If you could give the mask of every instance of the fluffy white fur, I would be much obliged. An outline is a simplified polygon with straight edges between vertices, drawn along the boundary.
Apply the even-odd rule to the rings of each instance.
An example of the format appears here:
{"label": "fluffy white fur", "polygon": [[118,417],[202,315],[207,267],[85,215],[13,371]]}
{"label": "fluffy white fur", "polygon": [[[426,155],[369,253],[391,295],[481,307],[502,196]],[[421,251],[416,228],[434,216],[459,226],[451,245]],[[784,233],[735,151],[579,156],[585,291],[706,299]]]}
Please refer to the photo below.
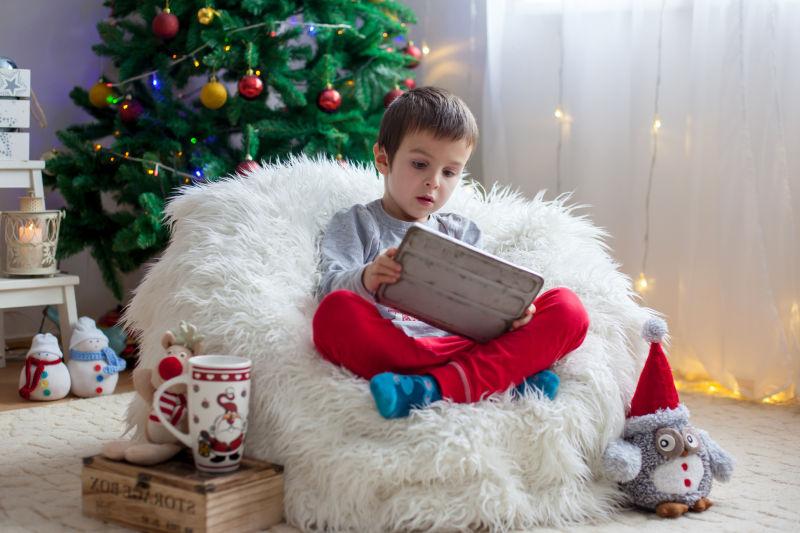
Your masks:
{"label": "fluffy white fur", "polygon": [[[505,393],[473,405],[439,403],[402,420],[384,421],[374,408],[367,382],[321,359],[312,345],[311,322],[317,303],[311,294],[318,277],[316,256],[319,235],[335,211],[382,196],[383,182],[372,169],[301,157],[282,164],[269,165],[247,176],[186,189],[167,206],[173,239],[161,258],[151,265],[125,314],[125,325],[141,332],[142,365],[151,367],[161,352],[160,335],[187,319],[206,335],[206,353],[236,354],[254,359],[255,366],[247,454],[286,465],[285,508],[287,521],[303,529],[347,529],[353,531],[510,529],[604,518],[621,497],[614,483],[601,478],[603,449],[623,429],[624,407],[631,397],[646,349],[639,332],[650,313],[636,303],[629,279],[618,271],[603,242],[604,232],[563,204],[567,197],[547,203],[540,195],[529,201],[501,187],[488,192],[467,184],[457,189],[445,210],[467,215],[482,227],[488,251],[544,274],[546,287],[567,286],[581,296],[592,321],[585,343],[555,368],[562,382],[555,402],[533,395],[514,401]],[[137,400],[129,408],[129,422],[136,426],[147,414]]]}

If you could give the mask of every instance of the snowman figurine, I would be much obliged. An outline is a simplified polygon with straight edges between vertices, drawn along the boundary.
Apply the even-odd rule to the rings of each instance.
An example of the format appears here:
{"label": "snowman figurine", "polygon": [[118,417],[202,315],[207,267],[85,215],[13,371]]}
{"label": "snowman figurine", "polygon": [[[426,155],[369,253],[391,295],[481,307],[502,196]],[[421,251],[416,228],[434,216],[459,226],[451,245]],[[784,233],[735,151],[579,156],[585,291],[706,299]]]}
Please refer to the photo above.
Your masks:
{"label": "snowman figurine", "polygon": [[59,347],[56,337],[49,333],[35,335],[31,346],[27,354],[24,367],[21,372],[19,383],[19,393],[21,397],[30,400],[45,401],[62,399],[69,393],[71,381],[69,371],[63,361],[62,351]]}
{"label": "snowman figurine", "polygon": [[109,346],[109,339],[97,328],[94,320],[88,317],[80,317],[72,333],[70,344],[70,358],[67,364],[72,382],[72,393],[80,397],[93,397],[112,394],[118,381],[118,373],[126,368],[126,361],[118,356]]}

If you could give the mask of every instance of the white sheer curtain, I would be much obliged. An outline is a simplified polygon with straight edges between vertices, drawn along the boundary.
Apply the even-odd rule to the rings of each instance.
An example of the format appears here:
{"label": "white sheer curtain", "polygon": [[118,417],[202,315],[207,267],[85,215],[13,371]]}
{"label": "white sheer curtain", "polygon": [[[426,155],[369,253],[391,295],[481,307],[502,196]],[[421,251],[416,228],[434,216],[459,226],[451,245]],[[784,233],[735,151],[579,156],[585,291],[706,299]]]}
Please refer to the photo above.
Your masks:
{"label": "white sheer curtain", "polygon": [[[487,3],[487,70],[483,109],[482,151],[485,180],[511,183],[529,195],[541,189],[574,192],[573,201],[590,205],[590,217],[613,234],[611,244],[623,270],[635,279],[644,271],[650,283],[643,295],[645,304],[666,313],[673,337],[670,358],[677,374],[688,379],[711,379],[751,400],[792,396],[800,376],[800,61],[800,1],[792,0],[492,0]],[[644,232],[650,220],[646,264]],[[652,132],[656,117],[661,127]]]}

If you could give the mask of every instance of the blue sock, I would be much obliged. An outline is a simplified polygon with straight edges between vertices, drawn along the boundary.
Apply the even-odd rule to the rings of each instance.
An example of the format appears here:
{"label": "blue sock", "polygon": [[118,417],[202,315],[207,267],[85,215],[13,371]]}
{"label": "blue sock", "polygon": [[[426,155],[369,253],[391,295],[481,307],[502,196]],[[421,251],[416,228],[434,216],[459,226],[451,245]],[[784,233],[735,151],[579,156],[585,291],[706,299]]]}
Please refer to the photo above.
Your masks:
{"label": "blue sock", "polygon": [[549,370],[544,370],[527,378],[519,385],[515,389],[516,393],[523,396],[527,387],[539,390],[552,401],[557,393],[560,381],[558,375]]}
{"label": "blue sock", "polygon": [[379,412],[385,419],[407,417],[412,407],[424,407],[435,401],[443,399],[437,382],[433,377],[426,375],[404,375],[386,372],[374,376],[370,381],[370,389]]}

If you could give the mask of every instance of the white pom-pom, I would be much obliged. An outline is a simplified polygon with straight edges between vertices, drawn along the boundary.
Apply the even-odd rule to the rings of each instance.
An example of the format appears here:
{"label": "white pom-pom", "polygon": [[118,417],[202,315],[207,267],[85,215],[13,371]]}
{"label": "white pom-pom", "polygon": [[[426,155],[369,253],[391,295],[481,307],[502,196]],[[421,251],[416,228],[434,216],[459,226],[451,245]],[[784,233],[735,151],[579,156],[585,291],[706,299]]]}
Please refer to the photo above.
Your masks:
{"label": "white pom-pom", "polygon": [[656,343],[661,342],[668,332],[667,323],[661,318],[654,317],[647,320],[644,324],[642,334],[645,340],[651,343]]}

